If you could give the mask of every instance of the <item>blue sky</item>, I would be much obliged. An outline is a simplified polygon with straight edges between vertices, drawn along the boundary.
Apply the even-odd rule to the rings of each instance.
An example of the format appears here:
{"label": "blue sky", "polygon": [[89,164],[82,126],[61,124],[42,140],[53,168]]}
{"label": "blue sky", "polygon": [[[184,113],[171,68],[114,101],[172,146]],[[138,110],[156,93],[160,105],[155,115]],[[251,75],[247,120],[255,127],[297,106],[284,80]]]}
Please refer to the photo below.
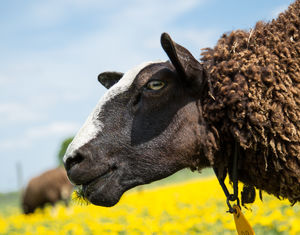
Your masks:
{"label": "blue sky", "polygon": [[212,47],[223,33],[238,29],[249,30],[259,20],[269,21],[277,16],[279,12],[285,10],[292,0],[226,0],[160,0],[144,1],[132,0],[128,1],[114,0],[110,1],[98,0],[26,0],[1,1],[0,14],[0,159],[0,192],[17,190],[16,163],[22,164],[24,185],[30,178],[57,165],[56,155],[61,141],[65,138],[75,134],[105,91],[97,81],[97,74],[108,70],[125,71],[144,61],[167,59],[160,46],[160,34],[167,31],[174,40],[188,48],[195,57],[199,58],[201,48]]}

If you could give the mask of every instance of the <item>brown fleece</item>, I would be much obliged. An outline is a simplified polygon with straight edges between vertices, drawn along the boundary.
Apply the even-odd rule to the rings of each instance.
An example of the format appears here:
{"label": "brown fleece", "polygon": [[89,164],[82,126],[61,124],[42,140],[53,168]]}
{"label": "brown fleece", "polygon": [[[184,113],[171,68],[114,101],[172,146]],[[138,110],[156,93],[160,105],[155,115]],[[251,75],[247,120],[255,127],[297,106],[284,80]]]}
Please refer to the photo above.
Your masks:
{"label": "brown fleece", "polygon": [[73,189],[73,185],[70,182],[67,177],[66,171],[61,167],[49,170],[38,176],[30,180],[23,194],[22,201],[22,207],[25,214],[33,213],[37,207],[42,207],[47,203],[51,203],[53,206],[58,200],[63,200],[67,201],[70,196]]}
{"label": "brown fleece", "polygon": [[213,49],[205,49],[202,54],[202,61],[206,67],[210,89],[209,97],[203,101],[203,111],[204,117],[210,125],[214,138],[211,150],[210,156],[216,155],[213,161],[215,166],[226,171],[230,170],[230,165],[234,143],[231,136],[241,145],[241,154],[239,162],[239,179],[246,184],[255,186],[279,197],[287,198],[292,202],[300,201],[300,36],[299,32],[300,26],[300,0],[296,0],[285,12],[280,14],[278,18],[267,23],[258,22],[254,28],[248,31],[237,30],[223,35]]}

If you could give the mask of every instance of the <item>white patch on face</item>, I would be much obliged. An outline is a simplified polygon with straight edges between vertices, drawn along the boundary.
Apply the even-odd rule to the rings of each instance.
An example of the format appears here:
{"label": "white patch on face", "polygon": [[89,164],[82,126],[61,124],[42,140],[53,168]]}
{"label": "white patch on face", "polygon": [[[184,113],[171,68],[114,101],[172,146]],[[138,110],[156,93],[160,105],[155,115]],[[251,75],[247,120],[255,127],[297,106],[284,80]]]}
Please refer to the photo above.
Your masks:
{"label": "white patch on face", "polygon": [[122,78],[105,93],[102,97],[77,134],[71,143],[68,147],[65,155],[63,159],[64,163],[66,163],[67,158],[72,157],[76,154],[76,150],[83,146],[93,139],[96,138],[97,134],[101,132],[104,126],[104,124],[100,121],[97,118],[103,107],[107,102],[116,96],[128,90],[132,84],[137,75],[142,69],[151,64],[160,63],[158,62],[145,62],[134,68],[125,73]]}

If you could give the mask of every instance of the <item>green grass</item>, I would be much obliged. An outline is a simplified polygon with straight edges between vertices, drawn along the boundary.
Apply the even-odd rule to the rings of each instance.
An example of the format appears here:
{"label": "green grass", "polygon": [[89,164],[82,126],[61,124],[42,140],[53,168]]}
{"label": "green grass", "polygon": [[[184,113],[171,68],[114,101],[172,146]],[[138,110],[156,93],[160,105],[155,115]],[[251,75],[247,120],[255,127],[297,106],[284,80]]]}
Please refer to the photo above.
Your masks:
{"label": "green grass", "polygon": [[182,182],[188,180],[200,178],[209,176],[214,174],[212,169],[211,168],[207,168],[203,170],[200,173],[196,171],[193,172],[189,169],[185,169],[181,170],[170,176],[161,180],[156,181],[146,185],[142,185],[135,188],[132,190],[139,190],[144,189],[153,188],[166,185],[169,184]]}
{"label": "green grass", "polygon": [[0,212],[4,214],[5,214],[12,209],[10,208],[16,208],[20,207],[20,193],[18,192],[11,192],[7,193],[0,193]]}

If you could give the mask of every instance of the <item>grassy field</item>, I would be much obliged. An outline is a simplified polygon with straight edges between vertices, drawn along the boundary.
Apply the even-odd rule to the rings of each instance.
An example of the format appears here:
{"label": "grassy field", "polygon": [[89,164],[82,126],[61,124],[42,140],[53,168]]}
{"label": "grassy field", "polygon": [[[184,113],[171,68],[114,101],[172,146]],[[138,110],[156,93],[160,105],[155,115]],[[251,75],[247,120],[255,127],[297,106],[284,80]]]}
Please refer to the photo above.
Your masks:
{"label": "grassy field", "polygon": [[[192,179],[195,179],[208,176],[213,175],[213,171],[211,169],[207,169],[203,170],[200,175],[198,172],[193,172],[187,169],[185,169],[176,173],[171,176],[161,180],[151,183],[151,184],[139,186],[135,188],[130,190],[131,191],[139,191],[154,188],[156,187],[170,184],[184,181]],[[9,212],[12,207],[15,208],[19,208],[20,206],[21,193],[17,192],[10,192],[8,193],[0,193],[0,213],[4,214],[5,213],[9,213]]]}
{"label": "grassy field", "polygon": [[[89,205],[80,205],[73,203],[69,208],[59,204],[53,208],[47,207],[44,211],[39,210],[31,216],[22,215],[14,202],[5,204],[6,212],[0,211],[0,234],[98,234],[205,234],[236,234],[232,215],[226,212],[225,197],[217,180],[210,171],[203,172],[202,176],[186,171],[182,171],[165,180],[135,189],[125,194],[117,205],[111,208],[106,208]],[[257,234],[274,234],[292,235],[300,234],[300,205],[290,206],[289,201],[281,201],[264,193],[264,201],[256,200],[254,204],[250,206],[251,210],[242,209]]]}
{"label": "grassy field", "polygon": [[12,208],[18,208],[20,204],[20,193],[18,192],[12,192],[8,193],[0,193],[0,211],[2,214],[7,213],[9,213],[11,207]]}

